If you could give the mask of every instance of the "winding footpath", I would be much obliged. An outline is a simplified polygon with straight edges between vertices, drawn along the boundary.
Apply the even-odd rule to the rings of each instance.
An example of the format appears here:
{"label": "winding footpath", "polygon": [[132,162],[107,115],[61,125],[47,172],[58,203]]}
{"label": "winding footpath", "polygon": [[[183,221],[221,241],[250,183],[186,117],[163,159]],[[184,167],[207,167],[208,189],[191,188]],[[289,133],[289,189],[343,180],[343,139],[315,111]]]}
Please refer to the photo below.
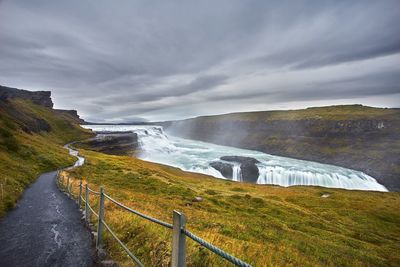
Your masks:
{"label": "winding footpath", "polygon": [[[93,252],[90,234],[81,221],[81,214],[75,202],[69,198],[58,189],[55,181],[57,172],[55,171],[40,175],[40,176],[30,187],[26,189],[16,208],[8,213],[6,217],[0,220],[0,266],[93,266]],[[83,159],[79,157],[75,166],[83,165]],[[76,152],[70,149],[71,154]]]}

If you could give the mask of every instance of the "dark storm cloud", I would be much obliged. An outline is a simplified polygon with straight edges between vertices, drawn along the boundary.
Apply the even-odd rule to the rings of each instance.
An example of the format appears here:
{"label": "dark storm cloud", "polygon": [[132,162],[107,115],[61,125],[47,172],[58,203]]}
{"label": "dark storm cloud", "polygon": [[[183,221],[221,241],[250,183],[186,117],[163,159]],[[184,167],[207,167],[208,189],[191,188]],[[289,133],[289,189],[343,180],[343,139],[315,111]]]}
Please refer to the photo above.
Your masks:
{"label": "dark storm cloud", "polygon": [[87,120],[131,120],[140,117],[155,120],[225,112],[303,106],[305,100],[309,106],[329,100],[331,104],[341,104],[352,98],[355,104],[375,96],[377,106],[392,106],[400,101],[399,78],[400,74],[400,5],[398,1],[182,1],[145,1],[123,0],[116,2],[98,0],[82,1],[21,0],[17,1],[6,0],[0,2],[0,84],[36,90],[52,90],[56,106],[60,108],[76,108]]}
{"label": "dark storm cloud", "polygon": [[[311,68],[337,64],[340,63],[367,59],[400,53],[400,35],[391,37],[390,43],[378,44],[372,44],[374,45],[360,43],[360,45],[354,44],[354,47],[336,47],[335,45],[329,46],[329,45],[322,48],[309,47],[305,48],[298,48],[297,50],[289,51],[284,51],[271,55],[250,60],[248,63],[253,63],[260,66],[265,65],[273,65],[277,66],[288,65],[295,69]],[[306,57],[303,55],[309,55]]]}
{"label": "dark storm cloud", "polygon": [[152,91],[146,91],[146,87],[142,86],[141,90],[134,91],[129,94],[122,95],[116,96],[111,96],[105,99],[101,99],[95,103],[102,105],[107,105],[112,104],[119,101],[122,102],[126,99],[133,99],[129,104],[150,101],[154,101],[169,97],[180,97],[200,91],[204,91],[215,87],[219,85],[223,84],[227,77],[222,75],[207,75],[197,77],[193,80],[182,85],[176,86],[170,86],[163,89],[156,90]]}
{"label": "dark storm cloud", "polygon": [[399,86],[400,82],[400,70],[396,71],[367,75],[357,76],[324,82],[317,81],[315,82],[298,85],[297,88],[291,88],[287,87],[277,90],[273,89],[269,90],[257,90],[253,92],[244,92],[235,95],[217,94],[209,96],[206,101],[219,101],[227,99],[234,99],[238,100],[246,98],[263,98],[267,103],[288,101],[305,100],[334,99],[342,99],[355,98],[361,96],[388,95],[400,94]]}

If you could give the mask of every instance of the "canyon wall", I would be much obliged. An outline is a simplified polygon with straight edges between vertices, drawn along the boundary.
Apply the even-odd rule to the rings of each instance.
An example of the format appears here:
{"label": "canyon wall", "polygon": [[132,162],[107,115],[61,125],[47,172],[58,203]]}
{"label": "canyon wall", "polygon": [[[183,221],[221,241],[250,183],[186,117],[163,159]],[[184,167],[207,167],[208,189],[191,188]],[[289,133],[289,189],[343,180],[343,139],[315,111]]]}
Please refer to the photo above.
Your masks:
{"label": "canyon wall", "polygon": [[400,109],[383,109],[366,107],[359,105],[351,105],[349,106],[336,106],[290,111],[253,112],[201,117],[186,120],[160,123],[171,134],[187,138],[260,151],[271,154],[331,164],[362,171],[372,176],[391,190],[400,190]]}

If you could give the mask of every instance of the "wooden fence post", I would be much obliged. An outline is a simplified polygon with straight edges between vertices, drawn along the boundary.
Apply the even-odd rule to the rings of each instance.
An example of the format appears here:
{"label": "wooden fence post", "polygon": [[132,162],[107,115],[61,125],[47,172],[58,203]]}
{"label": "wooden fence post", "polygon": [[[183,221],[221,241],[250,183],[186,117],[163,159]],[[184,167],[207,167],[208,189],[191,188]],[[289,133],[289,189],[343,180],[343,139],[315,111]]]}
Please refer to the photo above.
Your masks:
{"label": "wooden fence post", "polygon": [[68,174],[66,189],[68,195],[70,196],[69,189],[70,177]]}
{"label": "wooden fence post", "polygon": [[88,184],[86,184],[85,187],[85,218],[87,223],[90,223],[90,218],[89,201],[89,195]]}
{"label": "wooden fence post", "polygon": [[82,180],[80,180],[79,189],[78,204],[80,210],[81,207],[81,202],[82,188]]}
{"label": "wooden fence post", "polygon": [[173,211],[173,232],[172,255],[172,262],[171,266],[174,267],[185,267],[186,265],[186,237],[184,233],[181,231],[185,229],[186,221],[185,215],[181,213],[176,211]]}
{"label": "wooden fence post", "polygon": [[100,187],[100,191],[99,210],[98,223],[97,236],[96,247],[99,248],[101,248],[102,244],[102,237],[104,225],[103,226],[104,214],[104,191],[103,187]]}

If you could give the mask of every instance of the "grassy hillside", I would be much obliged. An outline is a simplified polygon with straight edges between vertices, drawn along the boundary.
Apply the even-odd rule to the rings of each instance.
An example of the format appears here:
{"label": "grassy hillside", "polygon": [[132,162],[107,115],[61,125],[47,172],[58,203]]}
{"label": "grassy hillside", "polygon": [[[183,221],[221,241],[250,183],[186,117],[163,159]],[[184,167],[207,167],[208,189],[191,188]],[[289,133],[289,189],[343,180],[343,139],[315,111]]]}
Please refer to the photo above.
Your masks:
{"label": "grassy hillside", "polygon": [[334,106],[318,107],[313,107],[305,109],[295,110],[284,110],[268,111],[248,112],[234,113],[221,115],[198,117],[207,120],[214,120],[217,118],[221,118],[235,120],[258,121],[290,120],[310,120],[314,119],[333,120],[339,121],[344,120],[371,119],[393,119],[399,115],[400,111],[399,109],[377,108],[359,105],[338,105]]}
{"label": "grassy hillside", "polygon": [[[351,191],[313,187],[296,187],[284,188],[264,185],[244,184],[181,171],[175,168],[147,162],[129,157],[113,156],[91,151],[80,150],[87,160],[85,165],[67,173],[76,179],[76,185],[81,177],[97,190],[103,184],[107,193],[130,207],[170,223],[173,209],[185,212],[187,219],[187,228],[196,234],[256,266],[400,266],[400,215],[398,211],[400,204],[400,193],[392,193]],[[169,231],[127,213],[106,200],[106,220],[133,252],[148,266],[169,266],[171,252],[171,235]],[[188,266],[225,266],[226,262],[219,259],[200,246],[188,239]],[[114,240],[107,235],[106,246],[111,256],[124,266],[130,266],[130,260]],[[204,201],[194,203],[193,199],[199,195]],[[94,197],[91,202],[97,201]]]}
{"label": "grassy hillside", "polygon": [[391,190],[400,190],[400,109],[388,109],[367,107],[359,105],[350,105],[346,106],[335,106],[303,109],[303,110],[252,112],[200,117],[186,120],[162,123],[169,132],[175,135],[198,140],[256,150],[272,154],[337,165],[362,171],[372,176]]}
{"label": "grassy hillside", "polygon": [[13,207],[23,191],[40,173],[71,165],[76,159],[68,155],[68,151],[62,147],[66,143],[73,140],[87,138],[91,134],[78,126],[78,119],[65,112],[58,111],[32,103],[31,101],[16,98],[7,100],[0,100],[0,183],[4,189],[0,193],[0,217],[4,216],[7,211]]}

